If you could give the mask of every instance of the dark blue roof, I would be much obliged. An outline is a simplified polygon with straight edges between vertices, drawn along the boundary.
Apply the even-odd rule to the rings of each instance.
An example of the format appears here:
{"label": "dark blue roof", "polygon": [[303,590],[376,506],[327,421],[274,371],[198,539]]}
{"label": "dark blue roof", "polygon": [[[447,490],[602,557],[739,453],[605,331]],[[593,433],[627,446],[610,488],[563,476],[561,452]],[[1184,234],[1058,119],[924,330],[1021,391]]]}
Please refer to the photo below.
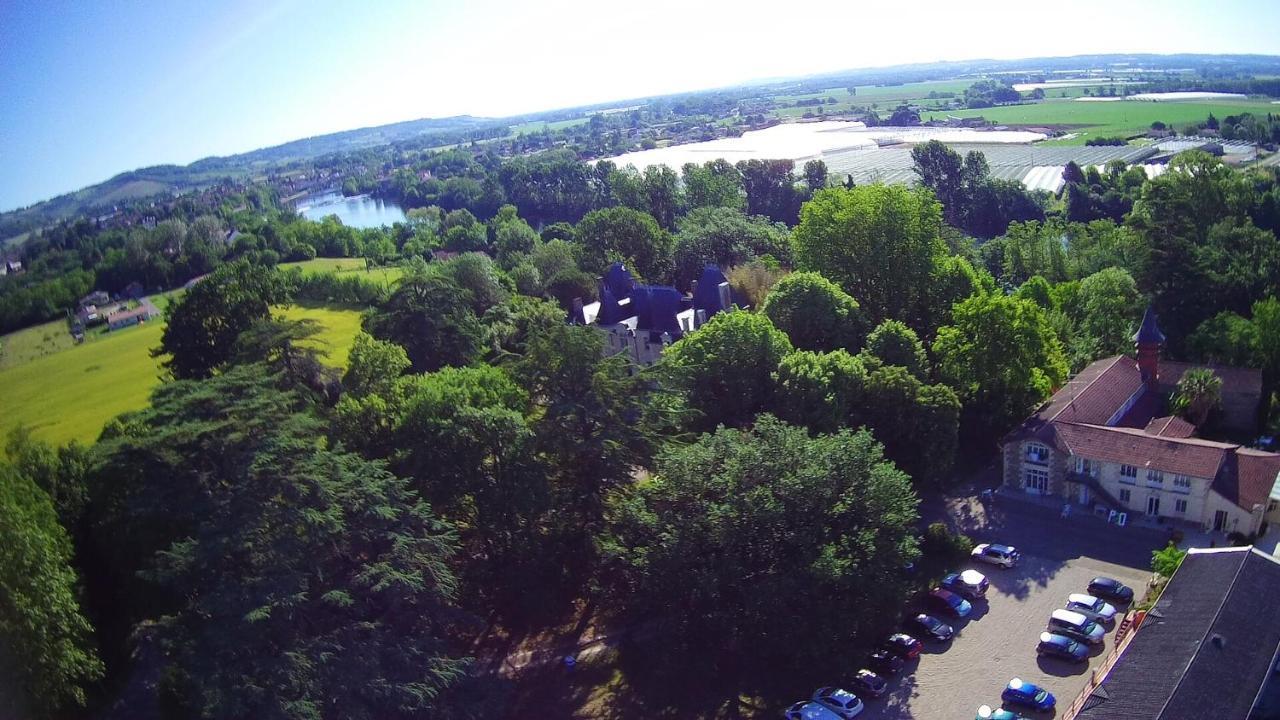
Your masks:
{"label": "dark blue roof", "polygon": [[1144,314],[1140,327],[1133,337],[1133,341],[1137,344],[1161,344],[1165,342],[1165,337],[1158,327],[1156,314],[1149,305]]}
{"label": "dark blue roof", "polygon": [[641,329],[657,333],[667,332],[674,338],[678,338],[682,333],[676,316],[682,309],[682,296],[675,288],[667,286],[637,286],[631,296],[632,309],[638,320],[637,325]]}
{"label": "dark blue roof", "polygon": [[602,291],[605,287],[610,290],[615,298],[620,299],[628,297],[635,286],[635,279],[621,262],[614,262],[607,270],[602,280]]}
{"label": "dark blue roof", "polygon": [[716,265],[706,265],[703,270],[697,282],[696,290],[693,294],[693,305],[695,309],[704,310],[708,319],[717,312],[730,309],[721,302],[719,286],[728,282],[722,271]]}

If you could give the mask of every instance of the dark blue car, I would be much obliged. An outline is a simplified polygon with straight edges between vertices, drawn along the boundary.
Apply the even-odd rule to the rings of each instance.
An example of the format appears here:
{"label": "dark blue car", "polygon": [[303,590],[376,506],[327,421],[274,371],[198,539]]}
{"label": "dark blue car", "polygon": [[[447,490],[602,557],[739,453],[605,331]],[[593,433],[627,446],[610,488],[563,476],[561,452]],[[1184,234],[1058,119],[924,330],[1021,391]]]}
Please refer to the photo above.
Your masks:
{"label": "dark blue car", "polygon": [[1054,696],[1049,692],[1031,683],[1023,681],[1018,678],[1012,678],[1001,696],[1003,701],[1009,704],[1019,705],[1039,711],[1052,711],[1056,703]]}
{"label": "dark blue car", "polygon": [[1037,646],[1037,654],[1061,658],[1073,662],[1084,662],[1088,660],[1089,649],[1085,644],[1063,635],[1044,631],[1040,636],[1040,640]]}

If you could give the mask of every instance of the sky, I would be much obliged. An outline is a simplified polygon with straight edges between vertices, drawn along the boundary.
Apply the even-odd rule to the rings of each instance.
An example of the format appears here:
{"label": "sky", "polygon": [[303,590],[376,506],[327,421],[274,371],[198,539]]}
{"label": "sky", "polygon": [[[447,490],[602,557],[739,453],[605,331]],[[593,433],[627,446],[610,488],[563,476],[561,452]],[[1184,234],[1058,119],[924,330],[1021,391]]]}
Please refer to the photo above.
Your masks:
{"label": "sky", "polygon": [[107,179],[120,172],[161,163],[185,164],[206,156],[232,154],[324,133],[418,118],[455,115],[504,116],[628,98],[725,86],[760,79],[902,63],[1103,53],[1280,53],[1280,3],[1273,0],[1159,0],[1079,0],[1069,4],[995,1],[894,3],[722,0],[377,0],[371,3],[318,0],[119,1],[0,0],[0,210],[11,209]]}

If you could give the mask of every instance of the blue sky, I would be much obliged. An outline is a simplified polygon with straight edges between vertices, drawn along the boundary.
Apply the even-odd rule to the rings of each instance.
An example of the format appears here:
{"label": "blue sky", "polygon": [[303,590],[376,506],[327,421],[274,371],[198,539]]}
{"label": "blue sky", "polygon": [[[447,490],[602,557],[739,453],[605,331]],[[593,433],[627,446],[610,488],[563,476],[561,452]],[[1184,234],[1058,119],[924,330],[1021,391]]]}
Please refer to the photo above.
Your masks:
{"label": "blue sky", "polygon": [[633,0],[617,3],[600,0],[381,0],[367,3],[284,0],[137,3],[0,0],[0,211],[98,182],[122,171],[160,163],[187,163],[208,155],[236,153],[317,134],[402,120],[460,114],[505,115],[654,94],[719,86],[759,78],[901,63],[981,57],[1006,58],[1103,52],[1221,52],[1280,53],[1280,4],[1270,0],[1207,3],[1195,0],[1081,0],[1071,4],[1004,1],[879,3],[754,0]]}

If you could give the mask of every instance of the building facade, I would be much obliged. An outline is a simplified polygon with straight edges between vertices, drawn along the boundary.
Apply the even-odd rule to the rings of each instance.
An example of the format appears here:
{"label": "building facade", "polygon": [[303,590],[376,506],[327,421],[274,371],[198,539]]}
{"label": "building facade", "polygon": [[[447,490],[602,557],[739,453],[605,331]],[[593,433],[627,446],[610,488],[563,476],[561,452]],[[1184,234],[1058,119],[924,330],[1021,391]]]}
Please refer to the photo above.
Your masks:
{"label": "building facade", "polygon": [[[1094,362],[1070,381],[1002,442],[1003,485],[1028,494],[1058,497],[1125,523],[1139,515],[1173,525],[1183,524],[1208,532],[1257,534],[1269,523],[1280,520],[1280,510],[1272,496],[1280,474],[1280,454],[1196,437],[1197,428],[1184,419],[1166,414],[1169,395],[1191,364],[1160,361],[1159,348],[1164,339],[1149,311],[1135,338],[1137,357],[1118,356]],[[1254,424],[1261,395],[1261,373],[1239,368],[1210,367],[1223,380],[1221,426],[1245,433]]]}

